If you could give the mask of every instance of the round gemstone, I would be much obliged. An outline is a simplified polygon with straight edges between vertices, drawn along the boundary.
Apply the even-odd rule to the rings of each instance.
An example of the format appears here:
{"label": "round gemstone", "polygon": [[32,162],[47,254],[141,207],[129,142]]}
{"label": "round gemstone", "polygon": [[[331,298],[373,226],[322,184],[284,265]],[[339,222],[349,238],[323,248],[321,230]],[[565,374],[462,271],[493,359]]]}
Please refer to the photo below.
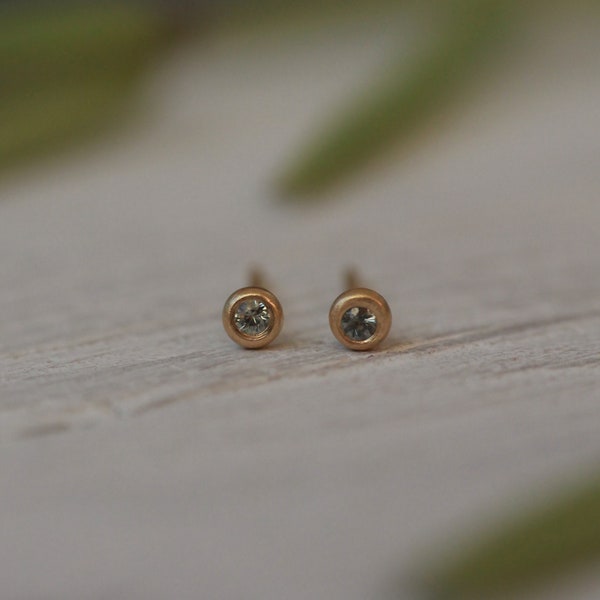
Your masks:
{"label": "round gemstone", "polygon": [[343,314],[341,321],[342,330],[345,336],[354,341],[363,341],[368,339],[373,336],[377,327],[377,320],[374,314],[366,308],[362,307],[352,307]]}
{"label": "round gemstone", "polygon": [[268,329],[272,318],[271,310],[263,300],[259,298],[249,298],[240,303],[235,310],[233,322],[236,328],[242,333],[246,335],[256,336],[261,334]]}

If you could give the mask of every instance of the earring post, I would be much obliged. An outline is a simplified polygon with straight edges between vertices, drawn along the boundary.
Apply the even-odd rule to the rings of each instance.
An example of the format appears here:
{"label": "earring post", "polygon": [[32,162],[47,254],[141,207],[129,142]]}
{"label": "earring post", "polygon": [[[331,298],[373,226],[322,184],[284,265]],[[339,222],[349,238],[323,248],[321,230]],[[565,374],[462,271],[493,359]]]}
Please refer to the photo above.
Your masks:
{"label": "earring post", "polygon": [[265,281],[263,272],[257,267],[254,266],[249,269],[249,283],[251,287],[258,287],[265,288]]}
{"label": "earring post", "polygon": [[359,280],[356,269],[354,267],[350,267],[345,270],[344,276],[346,287],[348,290],[360,287]]}

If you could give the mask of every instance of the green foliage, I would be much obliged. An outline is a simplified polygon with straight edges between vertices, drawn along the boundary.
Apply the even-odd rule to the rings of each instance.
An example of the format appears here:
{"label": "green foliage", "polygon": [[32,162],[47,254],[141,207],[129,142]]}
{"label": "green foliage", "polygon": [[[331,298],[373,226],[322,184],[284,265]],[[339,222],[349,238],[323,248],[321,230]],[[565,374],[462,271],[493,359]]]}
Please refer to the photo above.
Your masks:
{"label": "green foliage", "polygon": [[0,169],[56,149],[99,129],[123,107],[136,79],[156,50],[168,40],[169,32],[165,22],[150,10],[138,8],[128,4],[93,4],[5,9],[0,14],[0,80],[3,86],[0,101]]}
{"label": "green foliage", "polygon": [[446,29],[428,51],[419,56],[407,74],[403,59],[398,68],[390,70],[384,79],[372,87],[323,132],[317,132],[297,160],[287,170],[282,178],[281,189],[287,197],[304,196],[323,190],[362,166],[399,140],[405,140],[422,126],[424,121],[442,107],[457,91],[486,54],[488,49],[504,38],[508,28],[511,3],[498,0],[482,0],[478,2],[455,2],[449,11]]}
{"label": "green foliage", "polygon": [[513,598],[514,594],[536,584],[549,582],[554,577],[563,576],[583,563],[600,559],[600,478],[596,478],[577,489],[571,491],[558,498],[507,523],[495,533],[487,536],[455,556],[441,562],[442,566],[428,569],[425,581],[425,597],[438,600],[467,600],[477,598]]}
{"label": "green foliage", "polygon": [[0,123],[2,123],[2,136],[0,136],[0,167],[7,168],[38,156],[58,150],[72,142],[97,132],[123,109],[125,97],[131,88],[127,81],[109,80],[83,82],[38,90],[34,95],[11,101],[4,99],[0,104]]}

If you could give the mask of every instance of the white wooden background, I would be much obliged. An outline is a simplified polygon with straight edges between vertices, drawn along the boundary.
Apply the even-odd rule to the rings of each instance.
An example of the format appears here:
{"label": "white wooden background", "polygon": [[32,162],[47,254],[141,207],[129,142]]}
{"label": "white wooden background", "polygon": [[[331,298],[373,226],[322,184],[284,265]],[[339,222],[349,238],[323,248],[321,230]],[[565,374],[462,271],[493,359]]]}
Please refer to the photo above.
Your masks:
{"label": "white wooden background", "polygon": [[[282,206],[272,195],[269,180],[309,130],[351,90],[359,89],[398,43],[395,23],[373,20],[281,36],[224,36],[176,54],[146,86],[147,115],[125,136],[12,178],[0,191],[0,577],[3,598],[18,599],[371,599],[449,534],[472,531],[488,516],[543,497],[544,491],[600,461],[600,51],[595,28],[563,23],[549,35],[533,34],[518,60],[507,61],[452,117],[435,125],[429,138],[336,193],[339,199],[308,209]],[[328,330],[327,311],[341,287],[340,272],[348,263],[362,267],[367,283],[388,297],[395,319],[389,343],[373,354],[352,354],[339,347]],[[248,263],[262,262],[287,314],[281,339],[266,351],[245,351],[232,344],[222,330],[219,313],[227,294],[243,284]],[[577,597],[598,598],[600,578],[593,574],[577,587]],[[556,598],[574,598],[574,587],[556,591]]]}

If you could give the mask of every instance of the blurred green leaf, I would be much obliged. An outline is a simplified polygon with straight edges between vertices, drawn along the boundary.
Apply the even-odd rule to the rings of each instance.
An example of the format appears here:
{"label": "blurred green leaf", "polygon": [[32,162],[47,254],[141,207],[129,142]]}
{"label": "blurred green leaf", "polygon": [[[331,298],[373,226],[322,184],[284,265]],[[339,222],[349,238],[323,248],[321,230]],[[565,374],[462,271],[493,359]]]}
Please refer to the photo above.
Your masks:
{"label": "blurred green leaf", "polygon": [[295,162],[286,169],[280,183],[281,189],[286,197],[306,196],[322,191],[363,166],[393,143],[407,139],[458,90],[489,50],[506,37],[513,3],[501,0],[478,0],[480,1],[455,2],[450,6],[446,27],[430,50],[418,56],[408,73],[403,59],[382,81],[372,87],[325,130],[316,133]]}
{"label": "blurred green leaf", "polygon": [[4,93],[9,85],[20,88],[30,85],[55,84],[65,79],[83,76],[87,78],[100,72],[110,77],[112,70],[121,71],[139,65],[165,36],[164,24],[152,10],[143,10],[127,3],[120,5],[101,5],[87,4],[60,8],[40,7],[0,12],[0,74]]}
{"label": "blurred green leaf", "polygon": [[124,107],[138,77],[155,54],[171,38],[169,23],[153,10],[140,8],[128,3],[119,4],[33,5],[0,11],[0,130],[0,170],[36,156],[53,151],[73,140],[97,131]]}
{"label": "blurred green leaf", "polygon": [[39,91],[31,98],[26,97],[12,103],[0,101],[0,123],[2,123],[2,136],[0,136],[0,166],[6,168],[49,152],[58,150],[75,140],[82,139],[91,134],[101,131],[101,127],[119,114],[124,109],[124,99],[131,87],[128,81],[111,79],[62,86]]}
{"label": "blurred green leaf", "polygon": [[561,577],[583,564],[600,559],[600,478],[596,478],[575,489],[571,488],[560,497],[551,497],[548,503],[506,523],[494,533],[489,534],[471,545],[456,556],[450,556],[428,570],[424,578],[424,597],[437,600],[467,600],[477,598],[513,598],[515,593],[523,591],[533,585],[550,581],[554,578]]}

